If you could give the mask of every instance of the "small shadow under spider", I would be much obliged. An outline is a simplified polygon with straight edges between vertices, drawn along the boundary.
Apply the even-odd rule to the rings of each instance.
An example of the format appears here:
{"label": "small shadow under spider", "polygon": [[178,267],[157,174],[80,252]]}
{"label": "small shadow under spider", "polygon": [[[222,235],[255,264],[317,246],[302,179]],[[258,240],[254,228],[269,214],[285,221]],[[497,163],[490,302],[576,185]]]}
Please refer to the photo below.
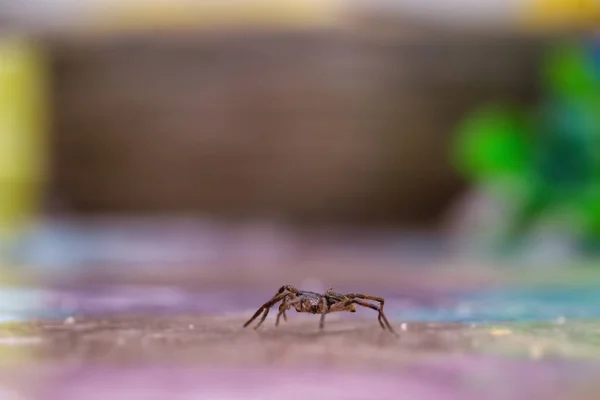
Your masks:
{"label": "small shadow under spider", "polygon": [[292,338],[311,339],[349,334],[356,335],[362,335],[364,331],[350,328],[325,331],[301,331],[289,329],[280,329],[275,329],[263,331],[257,331],[258,335],[265,338]]}

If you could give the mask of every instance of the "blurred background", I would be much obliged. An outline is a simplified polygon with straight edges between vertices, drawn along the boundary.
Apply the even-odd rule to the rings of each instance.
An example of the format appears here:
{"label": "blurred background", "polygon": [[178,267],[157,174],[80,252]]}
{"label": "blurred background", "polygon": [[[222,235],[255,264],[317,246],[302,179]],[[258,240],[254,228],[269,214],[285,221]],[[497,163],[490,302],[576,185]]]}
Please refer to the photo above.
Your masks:
{"label": "blurred background", "polygon": [[[406,293],[422,285],[446,288],[494,282],[509,273],[524,280],[531,264],[554,271],[594,264],[600,237],[600,46],[597,36],[600,8],[595,0],[378,1],[254,0],[218,1],[127,1],[19,0],[0,4],[0,241],[5,280],[59,286],[135,282],[186,285],[196,288],[253,287],[269,292],[286,283],[317,289],[352,283],[353,290],[375,286]],[[533,276],[549,279],[537,269]]]}

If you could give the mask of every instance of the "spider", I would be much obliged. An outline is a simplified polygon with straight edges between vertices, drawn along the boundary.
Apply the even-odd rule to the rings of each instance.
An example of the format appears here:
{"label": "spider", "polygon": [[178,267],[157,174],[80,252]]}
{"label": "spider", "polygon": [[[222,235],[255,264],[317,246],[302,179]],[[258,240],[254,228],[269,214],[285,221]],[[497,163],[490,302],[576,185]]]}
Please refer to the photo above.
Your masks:
{"label": "spider", "polygon": [[[267,316],[271,307],[281,301],[276,319],[275,326],[279,326],[279,321],[281,316],[287,321],[286,311],[293,307],[298,312],[302,312],[316,314],[321,314],[319,326],[320,330],[323,330],[325,315],[332,312],[344,311],[349,312],[356,312],[356,305],[370,308],[378,312],[378,321],[382,329],[386,329],[397,335],[389,323],[383,312],[384,298],[360,294],[341,294],[334,291],[333,288],[329,288],[322,294],[309,291],[299,290],[289,285],[283,285],[272,298],[261,306],[256,312],[243,326],[245,328],[263,312],[261,319],[254,328],[256,330],[263,323]],[[379,306],[371,303],[365,300],[370,300],[379,302]]]}

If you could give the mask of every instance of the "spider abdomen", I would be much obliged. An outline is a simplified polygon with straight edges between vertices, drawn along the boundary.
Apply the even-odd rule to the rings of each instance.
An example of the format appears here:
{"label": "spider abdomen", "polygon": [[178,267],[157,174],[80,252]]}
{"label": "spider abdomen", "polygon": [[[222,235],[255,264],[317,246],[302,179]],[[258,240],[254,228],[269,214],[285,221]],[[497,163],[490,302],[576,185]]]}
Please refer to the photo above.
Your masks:
{"label": "spider abdomen", "polygon": [[323,312],[323,296],[317,293],[304,291],[298,293],[297,297],[302,300],[298,303],[294,304],[294,308],[299,312],[310,313],[315,314]]}

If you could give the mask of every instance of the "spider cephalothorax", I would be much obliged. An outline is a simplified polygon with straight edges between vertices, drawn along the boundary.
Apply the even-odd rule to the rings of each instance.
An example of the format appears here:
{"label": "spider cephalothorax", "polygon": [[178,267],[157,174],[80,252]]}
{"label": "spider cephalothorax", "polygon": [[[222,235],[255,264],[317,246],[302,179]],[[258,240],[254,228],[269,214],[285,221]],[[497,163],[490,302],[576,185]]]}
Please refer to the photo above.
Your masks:
{"label": "spider cephalothorax", "polygon": [[[294,308],[298,312],[317,314],[321,314],[319,327],[323,330],[325,314],[342,311],[347,312],[356,312],[356,305],[367,307],[377,311],[378,313],[378,321],[381,327],[395,333],[383,312],[384,298],[360,294],[343,294],[335,292],[332,288],[327,289],[324,294],[308,291],[302,291],[288,285],[281,287],[272,299],[263,304],[249,320],[243,325],[246,327],[263,312],[263,314],[259,322],[254,329],[256,329],[263,323],[267,316],[271,307],[281,301],[275,325],[278,326],[281,315],[287,321],[286,311]],[[377,301],[379,305],[372,304],[366,300]]]}

